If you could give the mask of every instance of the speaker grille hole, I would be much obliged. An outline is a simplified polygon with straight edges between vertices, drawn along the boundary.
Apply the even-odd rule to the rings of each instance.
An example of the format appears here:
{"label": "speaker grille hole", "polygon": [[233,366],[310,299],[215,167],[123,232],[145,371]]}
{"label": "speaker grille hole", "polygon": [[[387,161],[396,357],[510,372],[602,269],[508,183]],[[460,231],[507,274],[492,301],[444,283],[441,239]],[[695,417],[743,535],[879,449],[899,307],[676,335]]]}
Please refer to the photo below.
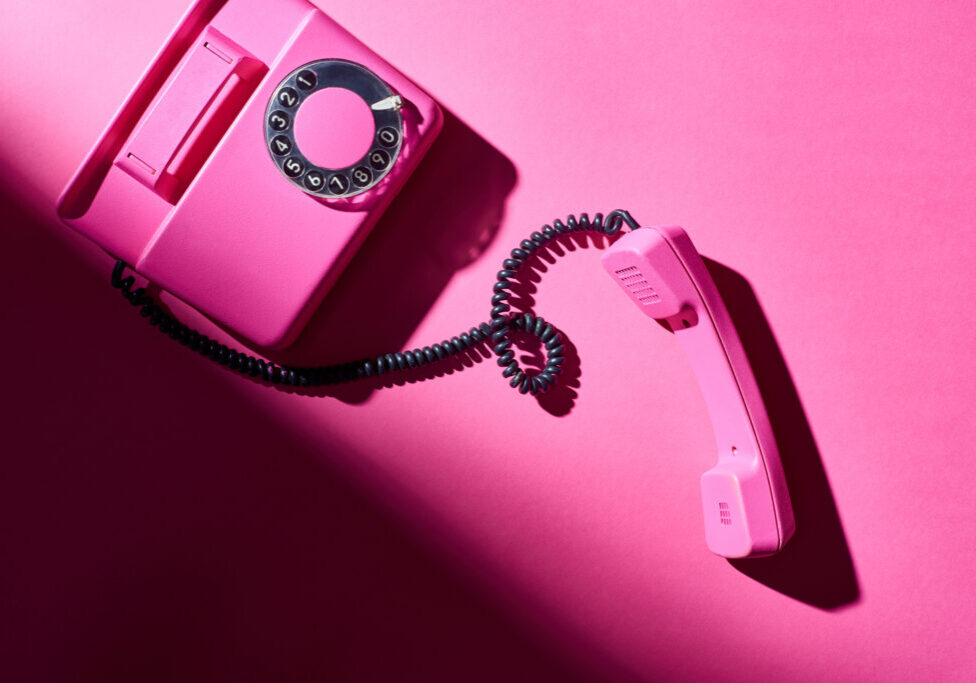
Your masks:
{"label": "speaker grille hole", "polygon": [[621,282],[630,292],[633,297],[643,305],[648,305],[660,302],[661,298],[649,283],[639,269],[635,266],[630,266],[622,269],[616,270],[615,273]]}
{"label": "speaker grille hole", "polygon": [[728,526],[732,526],[732,516],[729,504],[726,502],[718,502],[719,512],[719,519],[721,525]]}

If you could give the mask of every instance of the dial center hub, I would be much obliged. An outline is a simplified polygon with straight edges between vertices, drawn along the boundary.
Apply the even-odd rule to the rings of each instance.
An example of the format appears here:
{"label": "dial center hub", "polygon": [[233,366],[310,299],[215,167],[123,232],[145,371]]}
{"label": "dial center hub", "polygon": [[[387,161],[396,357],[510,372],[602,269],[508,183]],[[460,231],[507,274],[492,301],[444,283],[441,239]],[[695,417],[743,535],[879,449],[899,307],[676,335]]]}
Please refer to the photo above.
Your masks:
{"label": "dial center hub", "polygon": [[353,165],[363,157],[370,148],[375,134],[375,127],[373,113],[369,106],[359,95],[347,89],[339,87],[327,87],[308,96],[297,112],[295,120],[295,138],[300,151],[313,163],[327,169],[341,169]]}

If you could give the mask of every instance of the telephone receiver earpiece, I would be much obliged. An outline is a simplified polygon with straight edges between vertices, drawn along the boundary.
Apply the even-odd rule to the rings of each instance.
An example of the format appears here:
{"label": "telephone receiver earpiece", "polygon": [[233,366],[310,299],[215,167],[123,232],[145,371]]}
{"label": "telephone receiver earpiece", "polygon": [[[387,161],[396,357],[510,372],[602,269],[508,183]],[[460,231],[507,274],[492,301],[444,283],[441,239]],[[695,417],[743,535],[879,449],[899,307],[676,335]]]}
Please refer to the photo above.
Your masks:
{"label": "telephone receiver earpiece", "polygon": [[634,229],[613,244],[602,257],[604,268],[645,315],[665,323],[674,333],[684,349],[693,368],[713,424],[718,450],[718,463],[702,475],[701,487],[707,545],[712,552],[729,558],[760,557],[780,551],[795,531],[795,521],[781,462],[769,419],[750,365],[726,307],[701,258],[684,229],[673,226]]}

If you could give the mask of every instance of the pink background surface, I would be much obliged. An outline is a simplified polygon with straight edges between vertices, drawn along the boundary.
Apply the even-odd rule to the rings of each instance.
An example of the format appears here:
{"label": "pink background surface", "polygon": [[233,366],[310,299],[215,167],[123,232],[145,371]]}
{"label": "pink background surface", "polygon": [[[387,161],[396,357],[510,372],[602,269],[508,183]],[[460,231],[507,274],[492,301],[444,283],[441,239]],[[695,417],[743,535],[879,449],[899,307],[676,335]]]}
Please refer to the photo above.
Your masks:
{"label": "pink background surface", "polygon": [[110,258],[54,221],[54,200],[185,7],[186,1],[51,3],[16,0],[0,9],[2,229],[3,474],[0,478],[0,662],[7,680],[305,680],[331,676],[351,680],[973,679],[976,675],[974,386],[976,154],[976,14],[971,3],[874,3],[820,8],[752,3],[319,3],[332,17],[426,88],[453,115],[407,192],[391,208],[286,361],[333,362],[440,340],[486,317],[493,275],[508,250],[538,226],[566,213],[627,208],[643,223],[681,223],[713,266],[768,394],[796,509],[798,534],[779,558],[732,565],[704,548],[697,478],[714,461],[712,435],[693,376],[674,339],[634,310],[598,265],[599,245],[572,245],[534,287],[535,310],[570,335],[578,369],[564,391],[538,402],[509,390],[490,359],[390,388],[351,386],[328,398],[304,398],[242,380],[175,346],[143,324],[107,285]]}

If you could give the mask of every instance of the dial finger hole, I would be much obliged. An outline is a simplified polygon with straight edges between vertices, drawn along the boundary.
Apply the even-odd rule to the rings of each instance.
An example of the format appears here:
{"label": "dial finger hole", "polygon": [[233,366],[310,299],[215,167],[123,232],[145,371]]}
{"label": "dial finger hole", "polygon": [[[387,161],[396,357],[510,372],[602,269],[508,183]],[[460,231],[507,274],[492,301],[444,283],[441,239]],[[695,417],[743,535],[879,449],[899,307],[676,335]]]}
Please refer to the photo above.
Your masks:
{"label": "dial finger hole", "polygon": [[305,175],[303,182],[304,186],[309,190],[313,192],[318,192],[323,189],[325,182],[324,176],[320,171],[312,170]]}
{"label": "dial finger hole", "polygon": [[365,166],[359,166],[352,170],[351,176],[353,183],[359,188],[363,188],[369,185],[372,180],[372,174],[369,168]]}
{"label": "dial finger hole", "polygon": [[302,174],[305,169],[305,164],[299,157],[289,157],[282,166],[284,173],[291,178],[296,178]]}
{"label": "dial finger hole", "polygon": [[290,126],[291,120],[290,116],[285,111],[277,110],[272,112],[268,119],[268,124],[271,129],[279,132],[285,130]]}
{"label": "dial finger hole", "polygon": [[377,171],[382,171],[386,169],[390,162],[390,157],[388,153],[380,149],[374,149],[369,156],[369,162],[372,168]]}
{"label": "dial finger hole", "polygon": [[380,144],[388,148],[395,147],[400,138],[399,133],[395,128],[387,126],[380,129],[377,135],[377,139]]}
{"label": "dial finger hole", "polygon": [[278,156],[285,156],[291,152],[293,146],[291,141],[286,135],[277,135],[271,141],[271,148],[274,154]]}

